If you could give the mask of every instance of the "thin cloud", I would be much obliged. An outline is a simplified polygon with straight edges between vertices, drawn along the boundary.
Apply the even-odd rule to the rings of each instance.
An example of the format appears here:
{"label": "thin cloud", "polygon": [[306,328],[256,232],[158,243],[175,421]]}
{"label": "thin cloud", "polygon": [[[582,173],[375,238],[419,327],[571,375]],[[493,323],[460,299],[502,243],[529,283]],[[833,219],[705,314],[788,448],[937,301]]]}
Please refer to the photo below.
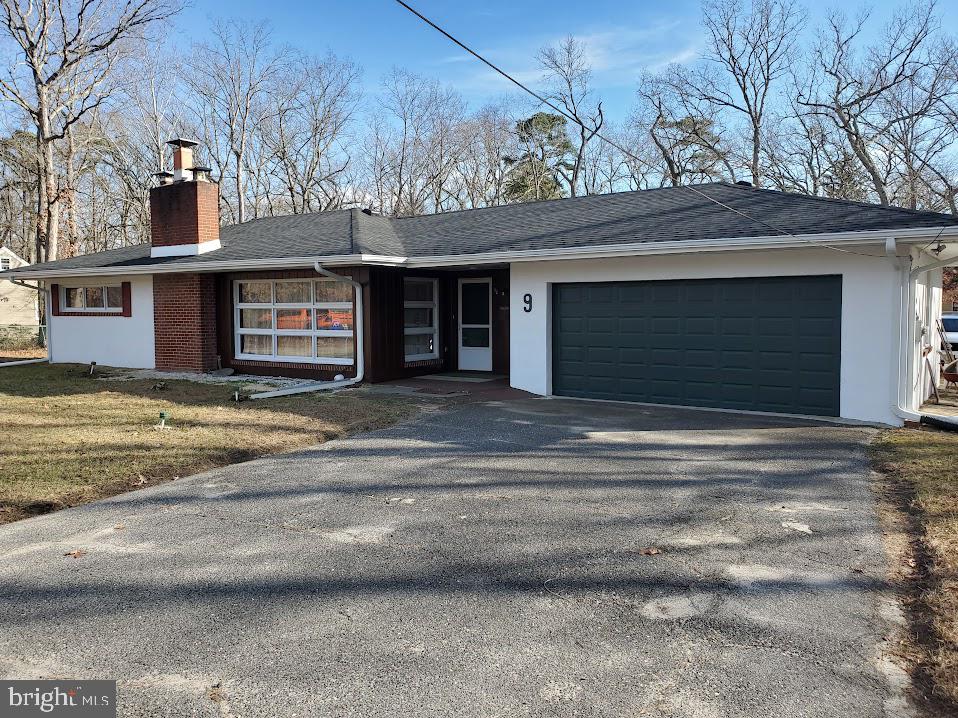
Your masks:
{"label": "thin cloud", "polygon": [[[674,63],[684,64],[698,59],[698,26],[674,19],[662,20],[639,28],[599,27],[574,36],[584,44],[587,59],[593,70],[593,84],[600,93],[603,88],[620,88],[634,85],[644,71],[656,71]],[[517,37],[515,44],[476,49],[519,80],[535,88],[541,84],[542,72],[536,63],[535,56],[539,48],[560,43],[565,36]],[[480,94],[508,90],[511,85],[506,79],[479,64],[476,59],[464,52],[437,59],[434,64],[446,67],[462,67],[465,71],[472,62],[474,67],[448,80],[462,92]],[[676,53],[676,47],[683,48]]]}

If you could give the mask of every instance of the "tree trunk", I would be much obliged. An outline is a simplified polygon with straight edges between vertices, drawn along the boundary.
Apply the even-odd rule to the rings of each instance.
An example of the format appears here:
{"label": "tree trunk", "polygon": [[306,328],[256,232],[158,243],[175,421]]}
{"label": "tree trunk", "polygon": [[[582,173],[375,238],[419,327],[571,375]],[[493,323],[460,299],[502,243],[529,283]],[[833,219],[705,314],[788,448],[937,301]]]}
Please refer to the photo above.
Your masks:
{"label": "tree trunk", "polygon": [[241,152],[234,152],[236,163],[236,183],[237,201],[237,223],[240,224],[244,222],[245,218],[245,198],[243,190],[243,157]]}
{"label": "tree trunk", "polygon": [[53,140],[50,139],[52,132],[46,88],[42,88],[38,94],[39,125],[37,134],[41,192],[38,217],[38,254],[43,261],[55,261],[58,255],[59,213],[59,199],[57,190]]}
{"label": "tree trunk", "polygon": [[76,212],[76,179],[75,156],[75,144],[72,129],[67,131],[66,188],[65,200],[67,220],[67,236],[66,257],[73,257],[77,255],[79,250],[78,241],[78,232]]}
{"label": "tree trunk", "polygon": [[754,187],[761,187],[760,146],[761,139],[760,132],[760,127],[758,122],[753,124],[753,140],[751,165],[752,181]]}

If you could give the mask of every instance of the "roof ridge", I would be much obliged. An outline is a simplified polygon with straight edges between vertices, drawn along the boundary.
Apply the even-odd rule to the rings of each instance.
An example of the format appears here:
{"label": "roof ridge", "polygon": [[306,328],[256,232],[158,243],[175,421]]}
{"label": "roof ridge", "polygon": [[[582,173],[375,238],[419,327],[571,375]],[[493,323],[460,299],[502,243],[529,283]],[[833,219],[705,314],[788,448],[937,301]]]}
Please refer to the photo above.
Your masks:
{"label": "roof ridge", "polygon": [[357,208],[351,208],[350,211],[349,238],[350,245],[349,250],[350,248],[349,254],[355,254],[355,249],[356,243],[355,241],[358,230],[358,214],[360,210]]}

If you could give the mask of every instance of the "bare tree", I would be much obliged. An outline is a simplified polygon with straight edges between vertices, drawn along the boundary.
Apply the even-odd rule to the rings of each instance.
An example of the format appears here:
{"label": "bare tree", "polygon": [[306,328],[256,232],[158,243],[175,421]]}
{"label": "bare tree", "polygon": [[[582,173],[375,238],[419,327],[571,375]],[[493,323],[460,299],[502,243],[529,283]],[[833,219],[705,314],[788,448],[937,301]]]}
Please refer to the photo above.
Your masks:
{"label": "bare tree", "polygon": [[709,181],[723,177],[735,181],[736,175],[721,119],[721,106],[688,92],[686,86],[674,83],[671,78],[677,70],[671,67],[666,76],[647,75],[642,78],[637,94],[640,104],[630,119],[634,137],[650,140],[656,151],[663,179],[674,186],[691,182]]}
{"label": "bare tree", "polygon": [[343,190],[339,180],[349,165],[349,157],[341,145],[347,137],[347,131],[360,97],[356,86],[361,72],[355,65],[329,54],[324,57],[299,56],[292,59],[288,72],[277,75],[275,89],[270,93],[275,99],[274,109],[267,116],[261,128],[262,142],[272,156],[276,179],[282,190],[288,210],[295,214],[336,208],[343,202]]}
{"label": "bare tree", "polygon": [[747,10],[741,0],[703,0],[703,17],[708,43],[704,58],[706,65],[690,69],[674,66],[666,76],[677,95],[689,97],[744,116],[747,122],[749,138],[745,161],[754,185],[762,183],[762,143],[774,88],[789,70],[805,14],[793,0],[753,0]]}
{"label": "bare tree", "polygon": [[[236,207],[235,216],[238,223],[245,221],[246,188],[244,180],[247,153],[256,126],[266,115],[271,100],[270,91],[289,59],[289,51],[285,48],[274,48],[271,43],[271,33],[266,23],[252,25],[236,21],[216,23],[213,28],[214,42],[198,45],[193,52],[187,81],[194,94],[198,112],[204,115],[207,131],[219,137],[218,148],[228,152],[233,175]],[[220,155],[221,164],[228,165]]]}
{"label": "bare tree", "polygon": [[571,129],[575,132],[574,153],[569,170],[560,172],[568,186],[571,197],[576,196],[580,189],[580,181],[587,145],[603,127],[604,117],[601,101],[596,101],[590,85],[591,77],[591,68],[586,58],[585,46],[570,35],[557,47],[547,47],[540,50],[538,57],[539,63],[550,86],[549,98],[579,122]]}
{"label": "bare tree", "polygon": [[465,119],[465,104],[456,92],[404,70],[394,69],[383,81],[381,98],[370,126],[365,164],[370,192],[383,212],[402,216],[442,210],[459,189],[452,186],[466,148],[461,127]]}
{"label": "bare tree", "polygon": [[58,252],[60,191],[55,164],[55,143],[63,139],[71,126],[83,119],[109,97],[108,81],[116,66],[127,56],[135,42],[148,29],[169,18],[179,10],[178,0],[131,0],[122,4],[101,0],[0,0],[0,22],[7,38],[16,47],[18,57],[0,78],[0,93],[23,111],[36,131],[38,156],[41,172],[37,219],[38,256],[45,260],[55,259]]}
{"label": "bare tree", "polygon": [[[810,110],[829,118],[845,136],[849,146],[868,174],[874,193],[881,204],[888,205],[891,200],[887,167],[888,152],[882,146],[882,138],[894,124],[906,122],[929,110],[935,98],[928,95],[923,102],[902,104],[889,101],[891,96],[914,84],[916,80],[929,65],[929,50],[936,27],[934,2],[928,2],[897,13],[878,42],[866,49],[861,60],[855,49],[869,15],[862,12],[853,24],[841,13],[832,13],[828,18],[826,31],[822,33],[813,52],[814,65],[805,89],[799,95],[799,102]],[[881,111],[890,109],[895,104],[899,109],[890,116]]]}
{"label": "bare tree", "polygon": [[462,196],[458,199],[459,208],[501,205],[505,200],[506,167],[505,163],[515,142],[515,119],[502,103],[482,107],[463,127],[466,142],[459,170],[462,177]]}

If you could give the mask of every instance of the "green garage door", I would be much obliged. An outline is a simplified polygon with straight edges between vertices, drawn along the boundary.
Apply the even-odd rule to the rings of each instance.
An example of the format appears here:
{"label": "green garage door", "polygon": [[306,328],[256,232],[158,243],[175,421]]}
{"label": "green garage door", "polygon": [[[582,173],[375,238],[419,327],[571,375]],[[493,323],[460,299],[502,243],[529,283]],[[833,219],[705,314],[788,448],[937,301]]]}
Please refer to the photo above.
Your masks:
{"label": "green garage door", "polygon": [[553,288],[553,394],[565,396],[817,415],[839,415],[841,303],[841,276],[815,276],[663,281],[555,284]]}

